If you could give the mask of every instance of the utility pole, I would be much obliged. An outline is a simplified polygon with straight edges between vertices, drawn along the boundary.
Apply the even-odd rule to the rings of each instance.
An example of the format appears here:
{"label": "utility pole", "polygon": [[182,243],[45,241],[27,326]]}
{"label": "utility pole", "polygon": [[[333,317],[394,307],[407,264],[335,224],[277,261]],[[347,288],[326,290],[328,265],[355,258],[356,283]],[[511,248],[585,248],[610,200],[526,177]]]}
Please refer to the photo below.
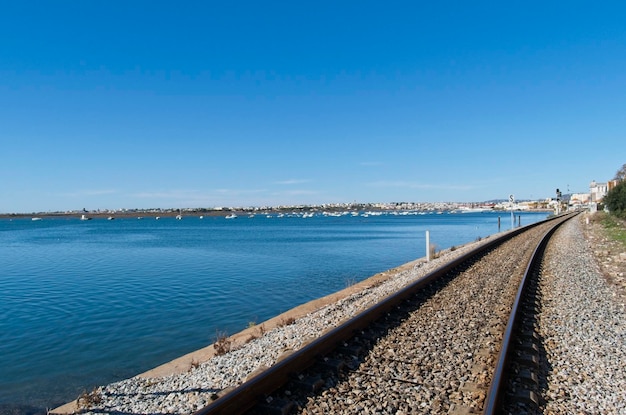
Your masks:
{"label": "utility pole", "polygon": [[515,195],[511,194],[509,196],[510,207],[511,215],[511,228],[512,230],[515,226],[514,225],[514,217],[513,210],[514,200],[514,196]]}

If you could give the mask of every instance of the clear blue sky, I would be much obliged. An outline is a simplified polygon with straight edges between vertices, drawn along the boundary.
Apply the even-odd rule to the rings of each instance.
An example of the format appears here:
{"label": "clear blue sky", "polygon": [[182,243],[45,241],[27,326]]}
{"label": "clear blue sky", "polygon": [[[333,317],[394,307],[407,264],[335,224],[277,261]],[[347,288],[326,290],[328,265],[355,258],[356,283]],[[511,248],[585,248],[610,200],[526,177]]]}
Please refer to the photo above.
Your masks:
{"label": "clear blue sky", "polygon": [[438,201],[482,201],[515,195],[517,199],[552,197],[555,191],[587,192],[590,180],[609,181],[626,160],[626,2],[442,1],[280,1],[0,1],[0,212],[30,212],[79,209],[241,206],[351,202]]}

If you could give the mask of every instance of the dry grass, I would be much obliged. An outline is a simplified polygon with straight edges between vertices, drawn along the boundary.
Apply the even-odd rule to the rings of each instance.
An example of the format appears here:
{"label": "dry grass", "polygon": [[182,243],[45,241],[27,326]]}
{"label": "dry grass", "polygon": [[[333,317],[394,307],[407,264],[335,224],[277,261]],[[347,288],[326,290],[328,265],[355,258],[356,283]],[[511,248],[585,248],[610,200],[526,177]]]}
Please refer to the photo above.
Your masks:
{"label": "dry grass", "polygon": [[279,321],[277,325],[278,327],[282,327],[293,324],[295,322],[295,318],[291,317],[287,317],[289,318],[283,318]]}
{"label": "dry grass", "polygon": [[199,367],[201,363],[194,359],[191,360],[189,371],[191,371]]}
{"label": "dry grass", "polygon": [[249,343],[254,340],[258,338],[259,337],[253,334],[252,334],[246,338],[244,342],[245,344]]}
{"label": "dry grass", "polygon": [[439,257],[440,251],[437,245],[431,243],[429,247],[429,251],[430,257],[431,259],[435,259]]}
{"label": "dry grass", "polygon": [[77,406],[83,409],[87,409],[102,403],[102,398],[98,388],[94,388],[91,392],[84,391],[77,399]]}
{"label": "dry grass", "polygon": [[223,355],[231,351],[232,341],[228,336],[227,333],[218,331],[216,334],[216,340],[213,345],[215,352],[217,356]]}

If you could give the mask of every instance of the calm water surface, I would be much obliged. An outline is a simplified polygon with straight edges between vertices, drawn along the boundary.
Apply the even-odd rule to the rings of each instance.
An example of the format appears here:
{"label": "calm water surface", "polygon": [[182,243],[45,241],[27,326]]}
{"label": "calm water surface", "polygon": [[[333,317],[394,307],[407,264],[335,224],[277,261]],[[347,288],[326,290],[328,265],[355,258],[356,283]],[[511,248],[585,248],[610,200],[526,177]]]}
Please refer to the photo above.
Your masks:
{"label": "calm water surface", "polygon": [[[84,390],[132,376],[213,342],[218,331],[233,333],[245,328],[250,322],[260,322],[305,302],[344,288],[351,283],[423,256],[425,251],[425,231],[430,230],[431,242],[441,249],[466,243],[498,232],[498,217],[502,217],[502,231],[510,228],[510,213],[486,213],[323,217],[240,217],[236,219],[186,217],[182,220],[153,218],[80,221],[74,218],[0,220],[0,411],[17,410],[27,414],[27,406],[39,408],[52,407],[74,399]],[[523,225],[545,219],[546,213],[517,213]]]}

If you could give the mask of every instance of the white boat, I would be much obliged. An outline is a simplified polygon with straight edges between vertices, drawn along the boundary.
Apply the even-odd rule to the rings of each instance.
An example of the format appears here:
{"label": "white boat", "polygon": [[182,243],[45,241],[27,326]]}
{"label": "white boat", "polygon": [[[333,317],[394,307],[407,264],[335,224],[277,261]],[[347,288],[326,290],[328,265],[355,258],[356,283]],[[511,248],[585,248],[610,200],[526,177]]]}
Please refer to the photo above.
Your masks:
{"label": "white boat", "polygon": [[486,209],[485,208],[477,207],[469,207],[461,206],[454,212],[457,213],[480,213],[486,211]]}
{"label": "white boat", "polygon": [[43,219],[39,217],[38,217],[34,217],[30,220],[35,221],[39,221]]}
{"label": "white boat", "polygon": [[181,216],[180,214],[176,216],[176,218],[177,220],[181,220],[182,218],[182,214]]}
{"label": "white boat", "polygon": [[110,216],[106,219],[109,220],[114,220],[115,218],[111,216]]}
{"label": "white boat", "polygon": [[229,219],[233,219],[237,218],[237,215],[234,213],[232,213],[228,215],[224,218]]}
{"label": "white boat", "polygon": [[87,217],[83,214],[80,219],[80,220],[84,221],[91,220],[91,218]]}

